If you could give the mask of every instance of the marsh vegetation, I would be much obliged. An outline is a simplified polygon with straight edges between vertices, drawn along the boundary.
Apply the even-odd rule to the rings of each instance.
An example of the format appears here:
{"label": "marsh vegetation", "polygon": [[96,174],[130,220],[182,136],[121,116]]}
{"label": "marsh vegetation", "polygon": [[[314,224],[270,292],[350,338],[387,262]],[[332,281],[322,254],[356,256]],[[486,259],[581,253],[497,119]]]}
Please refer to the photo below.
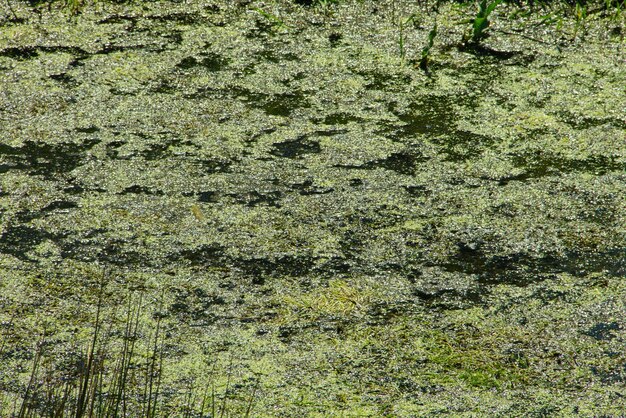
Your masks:
{"label": "marsh vegetation", "polygon": [[0,417],[131,417],[478,416],[619,416],[626,407],[626,280],[626,47],[624,1],[490,2],[311,0],[153,2],[4,1],[0,15]]}

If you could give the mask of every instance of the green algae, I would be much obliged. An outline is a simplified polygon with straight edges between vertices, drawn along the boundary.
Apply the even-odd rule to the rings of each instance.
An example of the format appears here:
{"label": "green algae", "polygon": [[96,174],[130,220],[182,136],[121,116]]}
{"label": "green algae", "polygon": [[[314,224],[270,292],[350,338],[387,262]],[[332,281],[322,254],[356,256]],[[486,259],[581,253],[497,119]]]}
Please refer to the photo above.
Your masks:
{"label": "green algae", "polygon": [[[608,35],[620,22],[589,19],[583,32],[566,19],[562,28],[522,26],[522,37],[509,30],[508,6],[496,9],[483,52],[459,46],[465,29],[456,23],[475,12],[471,7],[440,5],[437,40],[430,52],[430,76],[414,66],[433,22],[430,15],[410,4],[349,2],[310,8],[283,2],[244,5],[199,2],[195,4],[103,4],[87,9],[68,26],[65,14],[42,10],[39,18],[24,6],[14,11],[28,20],[0,29],[0,123],[6,138],[0,146],[0,310],[2,341],[0,345],[0,415],[13,414],[24,397],[32,411],[46,411],[62,399],[51,382],[71,388],[94,334],[97,310],[109,324],[100,341],[103,369],[115,375],[115,361],[130,340],[137,341],[126,395],[133,414],[145,413],[145,385],[159,375],[159,415],[205,415],[250,416],[570,416],[617,415],[623,412],[624,355],[625,193],[623,39]],[[397,17],[415,13],[415,25],[402,33],[406,60],[397,53]],[[40,397],[25,395],[33,364],[39,364]],[[138,315],[137,336],[128,335],[125,317]],[[255,7],[280,19],[280,26],[255,11]],[[106,298],[97,303],[102,281]]]}

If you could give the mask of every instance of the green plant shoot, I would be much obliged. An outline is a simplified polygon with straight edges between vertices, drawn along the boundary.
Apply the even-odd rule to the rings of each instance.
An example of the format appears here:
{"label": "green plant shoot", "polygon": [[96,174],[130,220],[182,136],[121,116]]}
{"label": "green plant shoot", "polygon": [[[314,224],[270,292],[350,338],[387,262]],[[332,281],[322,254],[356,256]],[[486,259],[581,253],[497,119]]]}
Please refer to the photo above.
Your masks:
{"label": "green plant shoot", "polygon": [[428,41],[426,46],[422,49],[420,62],[419,67],[428,74],[430,73],[429,67],[430,59],[430,51],[434,44],[434,40],[437,34],[437,23],[435,23],[428,36]]}
{"label": "green plant shoot", "polygon": [[487,0],[482,0],[479,4],[479,8],[478,12],[476,16],[472,21],[472,32],[471,41],[476,43],[485,37],[485,30],[489,27],[490,23],[488,19],[490,14],[494,11],[497,6],[503,0],[496,0],[490,3],[487,3]]}

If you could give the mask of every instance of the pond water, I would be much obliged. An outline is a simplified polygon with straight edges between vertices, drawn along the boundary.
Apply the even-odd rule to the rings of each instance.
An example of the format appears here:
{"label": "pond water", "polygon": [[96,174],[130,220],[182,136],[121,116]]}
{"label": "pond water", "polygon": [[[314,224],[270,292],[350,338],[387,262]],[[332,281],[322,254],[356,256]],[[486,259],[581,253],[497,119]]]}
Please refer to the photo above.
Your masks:
{"label": "pond water", "polygon": [[[60,10],[19,6],[0,28],[0,299],[4,341],[0,346],[0,415],[59,407],[63,395],[38,385],[48,403],[26,391],[30,380],[79,379],[78,365],[94,332],[104,353],[100,373],[116,375],[114,361],[130,338],[123,319],[137,316],[138,351],[127,360],[137,385],[128,387],[129,410],[157,414],[205,414],[200,387],[213,387],[221,414],[266,416],[413,416],[466,413],[563,415],[619,413],[624,405],[626,315],[626,61],[623,16],[551,25],[537,25],[538,17],[513,18],[513,5],[498,9],[483,47],[469,47],[461,41],[474,8],[445,5],[437,13],[402,2],[343,2],[323,7],[286,2],[206,2],[193,3],[99,4],[72,18]],[[427,74],[419,68],[418,58],[437,15],[438,29]],[[153,396],[152,381],[155,353],[160,353],[159,385]],[[110,328],[98,335],[96,313],[109,319]],[[397,23],[416,12],[409,28]],[[105,378],[96,390],[111,391]],[[100,403],[102,417],[113,413]]]}

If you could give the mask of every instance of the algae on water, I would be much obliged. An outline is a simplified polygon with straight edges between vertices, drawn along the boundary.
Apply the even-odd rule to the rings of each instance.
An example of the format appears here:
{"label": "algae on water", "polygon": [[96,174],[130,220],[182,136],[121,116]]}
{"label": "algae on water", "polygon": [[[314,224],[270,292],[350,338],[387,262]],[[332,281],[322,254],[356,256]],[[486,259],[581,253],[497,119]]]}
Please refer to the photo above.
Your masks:
{"label": "algae on water", "polygon": [[[618,415],[624,411],[626,288],[626,91],[623,14],[588,14],[578,21],[551,10],[562,22],[546,25],[539,13],[519,14],[519,6],[500,3],[489,16],[490,27],[477,45],[462,44],[468,27],[457,23],[476,14],[473,5],[438,4],[438,13],[406,1],[281,2],[97,3],[71,17],[57,6],[14,4],[0,28],[0,416],[52,415],[137,416],[577,416]],[[428,74],[418,67],[436,18],[437,36],[428,46]]]}

